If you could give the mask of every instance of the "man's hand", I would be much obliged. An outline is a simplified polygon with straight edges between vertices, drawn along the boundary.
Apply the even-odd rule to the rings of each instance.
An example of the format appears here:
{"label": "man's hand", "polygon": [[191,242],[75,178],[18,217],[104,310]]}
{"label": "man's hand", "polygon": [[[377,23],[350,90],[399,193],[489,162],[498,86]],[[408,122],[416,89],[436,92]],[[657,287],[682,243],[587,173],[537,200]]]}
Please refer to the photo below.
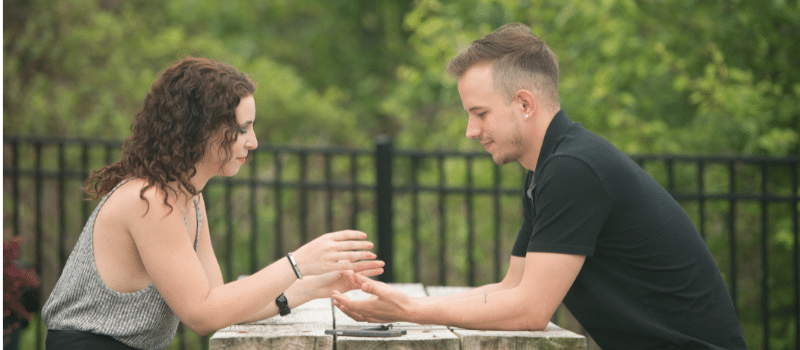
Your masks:
{"label": "man's hand", "polygon": [[409,311],[413,303],[412,299],[405,294],[392,288],[384,283],[372,280],[356,273],[355,278],[356,283],[360,285],[360,289],[364,292],[373,295],[366,300],[353,300],[339,292],[334,291],[332,295],[334,305],[347,315],[356,321],[377,323],[403,321],[409,321]]}
{"label": "man's hand", "polygon": [[[361,287],[361,283],[358,282],[358,277],[364,278],[379,275],[383,272],[382,268],[378,267],[357,272],[350,270],[346,270],[336,271],[325,274],[312,277],[314,280],[314,287],[311,287],[318,292],[319,297],[329,297],[334,292],[344,293]],[[383,266],[383,262],[379,260],[380,266]]]}

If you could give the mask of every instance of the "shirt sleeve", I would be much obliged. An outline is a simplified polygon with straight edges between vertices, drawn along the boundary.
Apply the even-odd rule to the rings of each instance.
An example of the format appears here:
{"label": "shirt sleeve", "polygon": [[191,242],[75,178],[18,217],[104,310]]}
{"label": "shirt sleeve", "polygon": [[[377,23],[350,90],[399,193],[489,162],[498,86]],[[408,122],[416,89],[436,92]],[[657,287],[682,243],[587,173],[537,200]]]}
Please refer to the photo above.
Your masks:
{"label": "shirt sleeve", "polygon": [[582,160],[569,156],[551,156],[541,170],[541,178],[537,179],[533,192],[532,208],[529,216],[534,218],[526,252],[547,252],[590,256],[594,254],[597,239],[609,215],[611,206],[609,195],[595,171]]}

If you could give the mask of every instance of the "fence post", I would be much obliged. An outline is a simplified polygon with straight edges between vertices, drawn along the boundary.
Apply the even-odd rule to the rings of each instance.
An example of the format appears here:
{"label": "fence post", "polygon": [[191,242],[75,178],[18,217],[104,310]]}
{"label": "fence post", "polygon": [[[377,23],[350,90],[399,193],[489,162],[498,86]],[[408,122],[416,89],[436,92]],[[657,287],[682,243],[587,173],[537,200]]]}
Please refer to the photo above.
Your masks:
{"label": "fence post", "polygon": [[394,281],[393,270],[393,227],[392,194],[393,190],[392,185],[392,162],[393,152],[390,138],[386,135],[378,135],[375,140],[376,145],[375,152],[376,186],[375,192],[376,220],[376,226],[378,235],[377,242],[377,253],[378,259],[385,261],[384,273],[379,276],[379,280],[389,283]]}

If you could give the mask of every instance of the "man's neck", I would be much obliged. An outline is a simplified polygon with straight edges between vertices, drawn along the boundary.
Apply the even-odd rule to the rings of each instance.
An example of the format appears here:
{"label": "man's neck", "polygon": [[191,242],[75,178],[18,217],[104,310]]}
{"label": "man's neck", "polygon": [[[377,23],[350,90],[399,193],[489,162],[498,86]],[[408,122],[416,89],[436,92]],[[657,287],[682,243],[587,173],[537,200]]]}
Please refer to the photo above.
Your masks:
{"label": "man's neck", "polygon": [[547,130],[554,117],[560,109],[553,110],[546,110],[538,111],[532,118],[531,123],[527,125],[527,129],[525,131],[529,145],[528,150],[519,160],[521,165],[526,169],[533,171],[535,170]]}

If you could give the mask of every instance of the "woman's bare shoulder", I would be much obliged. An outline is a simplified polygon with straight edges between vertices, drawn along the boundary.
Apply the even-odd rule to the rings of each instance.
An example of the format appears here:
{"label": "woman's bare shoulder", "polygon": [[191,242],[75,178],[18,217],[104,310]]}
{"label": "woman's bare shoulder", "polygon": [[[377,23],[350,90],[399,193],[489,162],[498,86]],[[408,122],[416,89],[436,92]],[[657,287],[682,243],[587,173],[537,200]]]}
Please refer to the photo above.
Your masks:
{"label": "woman's bare shoulder", "polygon": [[[124,210],[127,214],[145,215],[149,215],[153,213],[162,215],[170,212],[169,207],[164,204],[165,194],[158,186],[152,186],[142,191],[149,184],[145,179],[133,178],[119,186],[111,195],[108,200],[108,205]],[[167,197],[168,203],[174,207],[175,203],[171,197]]]}

